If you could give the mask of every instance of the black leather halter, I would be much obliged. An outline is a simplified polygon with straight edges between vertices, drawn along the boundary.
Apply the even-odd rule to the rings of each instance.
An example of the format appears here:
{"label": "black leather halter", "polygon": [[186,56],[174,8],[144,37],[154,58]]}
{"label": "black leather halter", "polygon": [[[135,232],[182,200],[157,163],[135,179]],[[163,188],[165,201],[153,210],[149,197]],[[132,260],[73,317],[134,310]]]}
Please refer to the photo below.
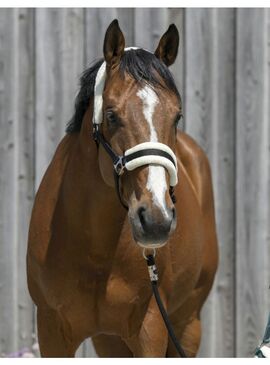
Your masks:
{"label": "black leather halter", "polygon": [[[155,148],[140,150],[131,154],[127,156],[121,155],[116,154],[109,144],[105,139],[103,135],[100,131],[98,124],[93,124],[93,136],[98,148],[99,144],[101,144],[112,160],[113,164],[114,172],[114,176],[117,194],[120,201],[123,207],[128,210],[128,206],[125,203],[122,197],[120,187],[120,178],[126,169],[125,165],[128,162],[142,156],[156,155],[159,156],[164,157],[171,161],[176,168],[174,159],[172,158],[170,154],[160,149],[155,149]],[[169,192],[173,203],[176,204],[176,198],[174,194],[174,187],[170,186]]]}

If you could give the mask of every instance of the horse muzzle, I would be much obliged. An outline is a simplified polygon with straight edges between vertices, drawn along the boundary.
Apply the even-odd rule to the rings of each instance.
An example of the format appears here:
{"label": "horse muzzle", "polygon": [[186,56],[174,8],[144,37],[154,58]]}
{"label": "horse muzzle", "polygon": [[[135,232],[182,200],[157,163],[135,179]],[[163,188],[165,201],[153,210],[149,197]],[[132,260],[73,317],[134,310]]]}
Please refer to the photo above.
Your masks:
{"label": "horse muzzle", "polygon": [[158,248],[165,245],[167,242],[171,233],[173,232],[176,226],[176,216],[174,207],[170,208],[162,209],[162,210],[156,207],[148,207],[145,205],[140,205],[134,213],[129,216],[134,240],[141,246],[145,248]]}

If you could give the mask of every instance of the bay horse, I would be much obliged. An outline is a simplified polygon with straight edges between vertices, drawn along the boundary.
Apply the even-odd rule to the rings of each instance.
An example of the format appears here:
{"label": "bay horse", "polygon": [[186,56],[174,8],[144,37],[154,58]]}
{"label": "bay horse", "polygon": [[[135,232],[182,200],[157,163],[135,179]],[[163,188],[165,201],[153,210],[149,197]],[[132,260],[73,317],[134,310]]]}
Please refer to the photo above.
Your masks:
{"label": "bay horse", "polygon": [[[66,135],[60,143],[39,187],[35,200],[30,225],[27,258],[28,285],[31,296],[37,307],[37,325],[41,357],[73,357],[80,343],[91,336],[97,354],[101,357],[176,357],[177,353],[170,340],[152,293],[145,260],[142,255],[143,248],[148,250],[157,249],[156,260],[160,278],[159,290],[174,330],[188,356],[196,356],[201,337],[200,312],[212,286],[217,266],[217,244],[211,176],[209,164],[205,154],[192,138],[176,128],[181,114],[181,99],[168,67],[173,64],[178,53],[179,35],[176,26],[172,24],[160,40],[155,54],[140,48],[125,49],[125,39],[116,19],[107,28],[104,41],[104,59],[98,61],[83,74],[75,105],[75,113],[68,125]],[[119,156],[117,163],[110,161],[115,156]],[[174,204],[173,188],[177,200]],[[132,153],[133,160],[127,162]],[[115,187],[114,174],[117,178]]]}

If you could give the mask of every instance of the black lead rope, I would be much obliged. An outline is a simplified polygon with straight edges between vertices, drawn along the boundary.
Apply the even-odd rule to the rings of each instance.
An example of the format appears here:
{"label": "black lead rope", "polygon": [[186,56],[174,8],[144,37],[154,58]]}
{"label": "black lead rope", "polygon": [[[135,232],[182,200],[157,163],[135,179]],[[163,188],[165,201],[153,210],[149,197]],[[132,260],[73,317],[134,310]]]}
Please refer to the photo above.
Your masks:
{"label": "black lead rope", "polygon": [[150,278],[153,292],[158,306],[166,327],[168,331],[168,333],[180,357],[186,358],[187,356],[185,352],[181,346],[174,332],[166,311],[164,307],[159,293],[158,286],[158,275],[157,268],[155,264],[154,256],[152,255],[147,255],[146,258]]}

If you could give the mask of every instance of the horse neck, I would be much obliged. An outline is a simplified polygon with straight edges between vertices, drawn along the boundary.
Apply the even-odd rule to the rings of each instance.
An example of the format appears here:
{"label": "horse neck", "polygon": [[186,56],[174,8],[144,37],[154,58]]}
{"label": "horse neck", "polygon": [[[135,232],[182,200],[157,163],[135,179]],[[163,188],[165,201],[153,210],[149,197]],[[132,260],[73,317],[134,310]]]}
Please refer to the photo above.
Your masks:
{"label": "horse neck", "polygon": [[67,218],[68,235],[74,239],[82,245],[88,254],[99,257],[102,260],[111,257],[112,251],[116,248],[126,215],[126,212],[121,205],[118,199],[115,189],[106,185],[101,175],[98,162],[98,151],[95,143],[91,136],[91,110],[88,110],[85,115],[80,133],[76,144],[69,160],[64,180],[62,192],[64,213]]}

